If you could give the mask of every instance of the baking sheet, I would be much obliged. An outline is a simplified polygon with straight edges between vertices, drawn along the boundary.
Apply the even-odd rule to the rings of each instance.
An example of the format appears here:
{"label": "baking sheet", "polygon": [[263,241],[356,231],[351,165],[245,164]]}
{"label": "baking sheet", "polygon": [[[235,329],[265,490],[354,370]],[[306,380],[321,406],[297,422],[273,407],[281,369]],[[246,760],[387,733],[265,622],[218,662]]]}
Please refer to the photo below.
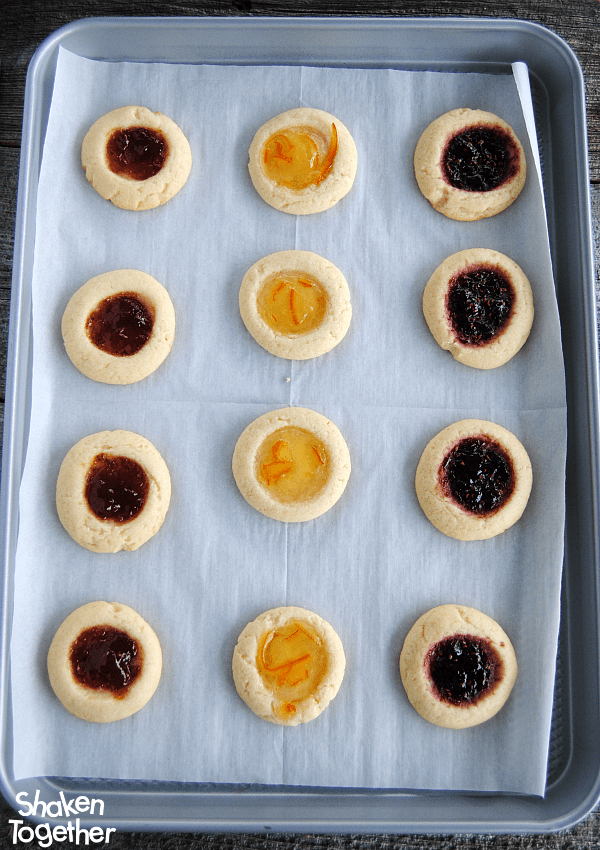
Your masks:
{"label": "baking sheet", "polygon": [[[433,211],[416,190],[410,164],[417,137],[428,122],[455,105],[483,106],[504,116],[525,140],[520,103],[511,77],[296,68],[228,68],[90,63],[61,50],[39,186],[34,299],[34,361],[32,430],[21,498],[21,527],[16,564],[13,644],[19,658],[34,657],[34,668],[13,662],[15,776],[60,775],[350,786],[507,790],[543,794],[551,704],[562,554],[565,407],[558,324],[539,188],[531,178],[518,202],[496,219],[470,224],[451,222]],[[498,718],[463,735],[432,728],[411,711],[398,680],[397,658],[404,635],[419,613],[446,600],[477,606],[499,620],[515,642],[521,673],[512,698]],[[51,497],[59,464],[71,444],[89,432],[117,426],[137,430],[157,444],[171,469],[176,495],[162,532],[137,552],[102,557],[82,550],[61,531]],[[532,456],[535,480],[531,502],[520,524],[494,541],[464,544],[439,536],[421,514],[411,485],[416,462],[427,439],[451,421],[469,415],[496,420],[517,433]],[[166,655],[162,687],[144,711],[124,723],[98,729],[66,715],[47,685],[43,661],[54,630],[71,609],[93,598],[110,598],[132,605],[157,629]],[[347,492],[332,512],[309,524],[287,527],[257,515],[238,495],[230,471],[231,452],[241,430],[260,412],[290,403],[313,407],[337,422],[350,447],[354,469]],[[345,645],[349,665],[340,695],[317,722],[293,731],[271,726],[256,719],[236,697],[229,671],[232,648],[244,624],[267,607],[297,603],[317,611],[335,626]],[[433,268],[450,253],[476,244],[504,251],[523,267],[533,284],[537,316],[531,338],[516,360],[491,375],[465,369],[436,347],[419,312],[422,289]],[[60,317],[70,294],[94,273],[125,266],[141,268],[161,280],[171,292],[179,320],[175,348],[159,372],[134,388],[105,387],[86,380],[68,362],[60,340]],[[273,359],[247,336],[237,312],[237,291],[245,269],[262,255],[291,247],[314,250],[338,264],[349,281],[355,311],[345,342],[324,358],[300,364]],[[270,209],[255,195],[246,172],[247,148],[256,128],[272,115],[298,104],[329,109],[351,128],[359,149],[359,176],[350,196],[324,215],[296,219]],[[114,209],[88,187],[78,162],[81,139],[94,119],[107,110],[136,100],[175,117],[191,140],[196,166],[183,192],[161,209],[137,215]]]}

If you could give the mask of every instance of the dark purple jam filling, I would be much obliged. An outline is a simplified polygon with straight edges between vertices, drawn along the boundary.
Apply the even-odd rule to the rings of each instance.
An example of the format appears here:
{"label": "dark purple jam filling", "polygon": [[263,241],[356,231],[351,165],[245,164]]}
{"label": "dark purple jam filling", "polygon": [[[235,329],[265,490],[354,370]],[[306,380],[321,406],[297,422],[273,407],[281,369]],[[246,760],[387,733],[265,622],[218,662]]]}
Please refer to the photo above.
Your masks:
{"label": "dark purple jam filling", "polygon": [[443,639],[434,645],[429,651],[426,658],[427,671],[437,696],[443,701],[456,706],[472,705],[491,692],[502,677],[503,667],[501,659],[488,639],[470,635],[458,634]]}
{"label": "dark purple jam filling", "polygon": [[515,292],[507,275],[498,267],[482,266],[472,267],[461,272],[451,280],[446,298],[446,307],[452,328],[458,341],[465,345],[474,346],[483,345],[498,336],[507,326],[511,317],[515,300]]}
{"label": "dark purple jam filling", "polygon": [[159,130],[139,126],[125,129],[118,129],[112,134],[107,143],[106,152],[109,168],[113,173],[140,181],[148,179],[158,173],[163,166],[168,154],[168,147],[167,140]]}
{"label": "dark purple jam filling", "polygon": [[509,456],[500,444],[483,435],[464,438],[453,447],[443,461],[439,472],[440,484],[444,493],[454,500],[468,512],[478,515],[489,515],[501,508],[511,496],[514,489],[515,481],[512,463]]}
{"label": "dark purple jam filling", "polygon": [[514,177],[518,168],[519,154],[518,149],[511,136],[503,128],[488,126],[474,126],[459,132],[450,139],[441,156],[441,167],[444,178],[452,187],[471,192],[480,192],[493,190]]}
{"label": "dark purple jam filling", "polygon": [[134,293],[125,292],[104,298],[86,320],[86,330],[91,341],[98,348],[114,356],[132,356],[142,349],[152,334],[154,322],[153,310]]}
{"label": "dark purple jam filling", "polygon": [[101,625],[88,628],[80,633],[71,646],[70,653],[70,661],[74,678],[85,687],[110,691],[117,698],[124,697],[128,689],[141,672],[142,662],[140,647],[136,640],[124,631],[105,625]]}
{"label": "dark purple jam filling", "polygon": [[149,479],[143,467],[131,458],[101,454],[95,457],[88,473],[85,486],[85,496],[91,511],[101,520],[108,520],[118,523],[124,523],[132,520],[139,514],[145,505],[149,489]]}

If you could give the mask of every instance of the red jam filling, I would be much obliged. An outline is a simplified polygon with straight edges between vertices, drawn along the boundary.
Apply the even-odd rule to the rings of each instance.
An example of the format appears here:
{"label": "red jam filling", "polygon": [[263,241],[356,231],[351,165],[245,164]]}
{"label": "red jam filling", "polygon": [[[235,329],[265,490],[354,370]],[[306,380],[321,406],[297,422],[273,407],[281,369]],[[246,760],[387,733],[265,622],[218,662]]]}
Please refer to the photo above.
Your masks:
{"label": "red jam filling", "polygon": [[427,673],[435,693],[441,701],[457,706],[473,705],[492,691],[501,679],[503,674],[503,662],[488,639],[471,635],[457,634],[443,639],[431,647],[425,659]]}
{"label": "red jam filling", "polygon": [[460,272],[451,280],[446,297],[446,309],[449,320],[457,340],[464,345],[476,347],[483,345],[500,335],[506,328],[512,316],[516,295],[510,279],[499,267],[481,265],[468,268]]}
{"label": "red jam filling", "polygon": [[510,180],[516,175],[519,165],[519,150],[510,134],[499,126],[473,126],[460,131],[450,138],[442,153],[440,164],[444,178],[452,187],[471,192],[482,192],[494,190]]}
{"label": "red jam filling", "polygon": [[444,458],[439,471],[439,480],[443,492],[468,512],[480,516],[491,515],[501,508],[508,500],[514,491],[515,477],[512,461],[503,446],[484,435],[462,438]]}
{"label": "red jam filling", "polygon": [[142,653],[138,642],[124,631],[107,625],[92,626],[81,632],[72,644],[70,650],[70,662],[74,678],[82,685],[91,689],[109,691],[117,698],[123,698],[142,670]]}
{"label": "red jam filling", "polygon": [[85,485],[85,496],[91,511],[98,519],[122,523],[130,522],[140,513],[146,502],[149,490],[149,479],[143,467],[131,458],[100,453],[94,459],[89,470]]}
{"label": "red jam filling", "polygon": [[154,176],[162,169],[168,155],[169,150],[167,140],[159,130],[147,128],[142,126],[133,127],[115,130],[108,140],[106,147],[106,154],[109,168],[114,173],[135,180],[142,181]]}
{"label": "red jam filling", "polygon": [[103,299],[88,317],[86,323],[86,331],[91,341],[96,347],[109,354],[120,357],[132,356],[141,350],[151,336],[154,323],[154,312],[151,306],[144,302],[135,292],[123,292]]}

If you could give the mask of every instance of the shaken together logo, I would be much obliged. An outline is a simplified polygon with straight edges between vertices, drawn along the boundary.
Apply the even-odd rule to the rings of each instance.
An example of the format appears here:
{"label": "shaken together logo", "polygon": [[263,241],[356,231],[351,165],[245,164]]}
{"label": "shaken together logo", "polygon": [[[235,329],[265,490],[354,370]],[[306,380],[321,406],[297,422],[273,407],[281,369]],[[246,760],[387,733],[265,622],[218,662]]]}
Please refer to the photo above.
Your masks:
{"label": "shaken together logo", "polygon": [[50,847],[54,841],[59,842],[68,841],[77,845],[108,844],[112,834],[116,832],[115,828],[109,827],[93,826],[86,828],[81,827],[78,815],[85,813],[104,817],[104,802],[100,799],[89,798],[83,795],[67,800],[63,792],[59,791],[59,799],[48,802],[41,800],[37,789],[33,801],[28,801],[28,792],[21,792],[16,795],[16,801],[23,807],[16,811],[24,817],[55,818],[75,818],[74,823],[69,819],[66,824],[39,823],[35,826],[29,825],[18,819],[8,819],[12,829],[12,845],[16,845],[18,841],[27,844],[35,839],[42,848]]}

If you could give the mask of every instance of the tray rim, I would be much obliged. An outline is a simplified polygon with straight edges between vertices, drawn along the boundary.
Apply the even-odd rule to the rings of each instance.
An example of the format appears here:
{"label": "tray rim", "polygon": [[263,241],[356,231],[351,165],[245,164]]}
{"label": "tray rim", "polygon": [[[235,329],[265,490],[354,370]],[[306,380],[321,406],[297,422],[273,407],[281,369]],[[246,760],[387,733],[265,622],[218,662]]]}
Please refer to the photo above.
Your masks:
{"label": "tray rim", "polygon": [[[45,125],[42,88],[48,81],[58,49],[68,38],[103,28],[150,29],[162,28],[230,31],[234,27],[275,31],[286,27],[340,30],[379,29],[383,26],[399,30],[475,31],[480,29],[500,33],[510,30],[540,38],[558,52],[571,71],[573,106],[581,120],[576,125],[577,191],[583,276],[593,289],[593,259],[583,76],[577,57],[568,45],[549,29],[531,22],[497,18],[408,18],[385,16],[308,17],[304,16],[132,17],[81,18],[63,26],[42,42],[32,58],[27,77],[19,180],[11,304],[0,509],[6,520],[4,524],[0,677],[0,722],[3,739],[0,779],[1,792],[16,809],[16,786],[10,775],[9,745],[10,735],[10,693],[8,651],[10,639],[11,587],[11,558],[16,542],[16,520],[9,510],[17,494],[27,437],[18,426],[19,414],[27,408],[26,388],[17,379],[29,357],[29,312],[31,306],[26,284],[34,253],[26,244],[25,233],[35,232],[35,200]],[[567,815],[546,820],[538,810],[544,808],[544,801],[534,797],[533,814],[510,823],[506,817],[427,821],[422,818],[378,820],[375,825],[366,817],[360,821],[349,818],[318,818],[313,810],[305,818],[269,817],[274,826],[265,826],[266,814],[238,820],[208,817],[201,821],[195,817],[150,821],[128,818],[114,821],[120,830],[216,831],[355,832],[545,832],[570,827],[587,815],[600,801],[600,766],[594,780]],[[255,792],[254,804],[263,798],[287,800],[317,798],[373,799],[378,797],[413,798],[472,801],[501,798],[508,810],[516,797],[490,794],[478,795],[450,792],[427,792],[345,789],[335,794],[331,788],[293,791],[269,788]],[[584,307],[587,336],[587,382],[589,397],[588,424],[591,436],[590,453],[593,468],[592,497],[597,502],[598,440],[598,356],[591,357],[598,349],[595,309],[588,294]],[[65,781],[38,777],[34,787],[46,787],[50,795]],[[174,798],[180,783],[159,783],[163,796]],[[229,792],[199,790],[196,783],[190,783],[204,799]],[[122,787],[113,794],[148,794],[148,790],[124,792]],[[374,67],[368,63],[345,61],[353,67]],[[594,555],[598,552],[596,527],[594,531]],[[390,66],[390,60],[382,60],[376,67]],[[470,803],[474,815],[480,803]],[[302,60],[291,64],[316,64]],[[240,800],[239,793],[233,792],[234,799]]]}

